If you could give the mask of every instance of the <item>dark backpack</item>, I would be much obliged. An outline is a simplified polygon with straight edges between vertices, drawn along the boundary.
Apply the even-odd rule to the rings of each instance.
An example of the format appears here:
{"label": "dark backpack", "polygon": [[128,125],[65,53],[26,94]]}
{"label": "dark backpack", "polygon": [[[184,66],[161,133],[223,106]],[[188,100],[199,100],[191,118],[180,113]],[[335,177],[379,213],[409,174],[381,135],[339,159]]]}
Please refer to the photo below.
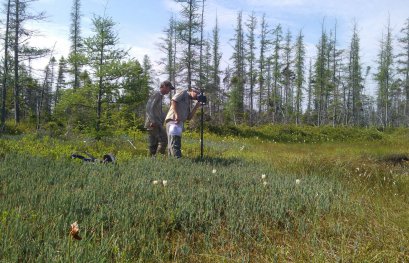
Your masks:
{"label": "dark backpack", "polygon": [[107,154],[103,155],[102,160],[96,158],[90,154],[89,153],[85,153],[88,157],[78,154],[72,154],[71,157],[73,159],[79,159],[85,162],[104,163],[115,163],[115,158],[113,154]]}

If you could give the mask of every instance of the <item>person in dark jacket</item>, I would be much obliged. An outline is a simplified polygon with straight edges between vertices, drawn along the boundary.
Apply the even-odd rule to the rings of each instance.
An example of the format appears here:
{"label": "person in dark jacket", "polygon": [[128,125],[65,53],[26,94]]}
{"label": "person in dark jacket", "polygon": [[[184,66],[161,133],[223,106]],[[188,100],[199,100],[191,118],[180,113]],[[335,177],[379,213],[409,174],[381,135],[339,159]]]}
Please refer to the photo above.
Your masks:
{"label": "person in dark jacket", "polygon": [[162,104],[163,96],[169,94],[171,90],[174,90],[174,88],[170,81],[166,80],[161,83],[160,89],[150,96],[146,106],[146,114],[145,127],[148,131],[148,141],[149,153],[152,157],[158,153],[165,154],[167,145],[167,135],[165,130],[163,126],[165,116],[162,110]]}

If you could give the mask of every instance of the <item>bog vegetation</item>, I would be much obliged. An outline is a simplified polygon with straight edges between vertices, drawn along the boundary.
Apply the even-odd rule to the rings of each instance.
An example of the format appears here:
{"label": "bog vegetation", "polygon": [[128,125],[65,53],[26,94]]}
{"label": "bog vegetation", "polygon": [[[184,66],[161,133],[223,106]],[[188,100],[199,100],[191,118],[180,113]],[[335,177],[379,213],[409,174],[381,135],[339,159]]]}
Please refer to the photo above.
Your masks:
{"label": "bog vegetation", "polygon": [[[37,33],[30,25],[46,18],[45,12],[35,13],[32,0],[4,0],[1,66],[0,175],[0,262],[247,262],[304,262],[409,262],[409,181],[408,177],[409,117],[409,19],[402,25],[399,33],[393,31],[389,21],[381,36],[375,68],[362,64],[358,25],[353,25],[350,43],[337,43],[336,26],[321,25],[322,33],[316,44],[315,54],[307,60],[303,31],[293,34],[279,23],[272,25],[264,15],[238,13],[234,34],[231,38],[232,54],[222,54],[218,23],[216,19],[212,32],[203,32],[207,9],[204,1],[177,1],[181,12],[170,18],[158,47],[164,53],[159,65],[153,65],[147,54],[141,62],[132,58],[127,50],[121,49],[115,21],[105,14],[92,17],[91,29],[83,30],[81,0],[73,0],[69,29],[70,49],[65,55],[55,59],[52,49],[30,46]],[[208,104],[203,106],[205,121],[205,159],[199,159],[198,120],[193,119],[183,139],[184,159],[177,161],[166,157],[148,158],[142,127],[148,95],[159,86],[158,74],[168,79],[178,88],[198,87],[208,96]],[[106,153],[115,154],[116,164],[92,164],[70,159],[72,153],[100,156]],[[33,66],[40,57],[49,62],[43,70],[35,71]],[[231,64],[222,69],[221,59]],[[163,111],[169,107],[165,98]],[[87,37],[81,32],[91,32]]]}
{"label": "bog vegetation", "polygon": [[[84,135],[73,138],[34,134],[0,136],[0,199],[0,261],[11,262],[97,261],[136,262],[244,262],[297,262],[308,261],[329,262],[340,261],[363,262],[405,262],[409,260],[409,198],[408,155],[409,137],[406,129],[380,131],[352,128],[321,128],[271,125],[256,129],[243,127],[226,128],[205,134],[205,158],[199,159],[199,135],[193,131],[184,133],[184,159],[176,160],[159,156],[155,158],[146,157],[145,133],[130,131],[96,140]],[[97,156],[111,151],[118,158],[115,164],[93,164],[70,159],[70,154],[86,152]],[[70,233],[70,227],[76,221],[79,229],[77,240]]]}

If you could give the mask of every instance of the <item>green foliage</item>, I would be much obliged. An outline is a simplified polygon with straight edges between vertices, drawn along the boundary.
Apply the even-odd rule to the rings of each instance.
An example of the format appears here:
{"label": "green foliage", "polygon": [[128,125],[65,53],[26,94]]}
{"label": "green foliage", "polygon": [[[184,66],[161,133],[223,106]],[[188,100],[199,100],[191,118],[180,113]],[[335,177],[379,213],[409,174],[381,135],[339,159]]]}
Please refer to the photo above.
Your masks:
{"label": "green foliage", "polygon": [[86,85],[80,89],[74,90],[72,89],[61,91],[61,98],[55,109],[55,118],[66,124],[67,129],[71,129],[81,131],[87,130],[95,126],[96,116],[96,99],[97,95],[95,89],[90,85]]}
{"label": "green foliage", "polygon": [[[0,204],[2,241],[0,259],[15,261],[103,261],[163,261],[184,259],[188,260],[193,254],[210,248],[221,242],[239,243],[249,247],[255,247],[255,240],[260,244],[267,244],[269,240],[264,231],[274,226],[284,230],[302,234],[324,215],[331,211],[338,211],[342,202],[346,200],[346,191],[334,180],[329,180],[313,176],[301,179],[300,184],[295,183],[298,177],[278,174],[268,167],[263,168],[250,163],[233,163],[221,166],[216,163],[198,163],[188,160],[173,161],[160,159],[140,158],[119,166],[84,164],[65,160],[57,161],[50,159],[11,154],[2,159],[1,171],[2,193],[8,198]],[[69,225],[78,220],[82,240],[78,242],[69,237]],[[179,238],[189,241],[183,244],[184,250],[174,243]],[[167,180],[167,186],[153,184],[153,180]],[[265,179],[261,179],[262,173],[267,175]]]}
{"label": "green foliage", "polygon": [[[59,139],[48,136],[32,135],[3,135],[0,139],[0,228],[0,261],[65,262],[113,261],[118,262],[223,262],[227,261],[284,262],[290,260],[296,262],[333,262],[338,260],[362,262],[375,258],[380,262],[406,262],[409,258],[406,248],[409,241],[408,208],[409,181],[407,175],[408,164],[404,159],[409,156],[407,129],[379,131],[382,136],[374,140],[366,130],[346,129],[336,137],[332,128],[281,126],[263,126],[250,134],[245,127],[230,128],[231,135],[205,134],[205,159],[199,160],[199,134],[187,130],[183,136],[183,159],[177,160],[161,156],[147,158],[145,134],[135,127],[97,140],[82,136],[73,139],[63,136]],[[85,163],[68,157],[74,152],[79,154],[90,153],[97,157],[109,152],[114,154],[118,161],[115,165]],[[282,143],[259,136],[272,134],[291,140],[297,136],[316,139],[320,133],[323,139],[318,143]],[[69,226],[75,221],[79,222],[81,242],[69,237]],[[244,138],[236,136],[247,132],[248,137]],[[337,137],[341,142],[325,140]]]}
{"label": "green foliage", "polygon": [[13,135],[20,134],[26,134],[31,133],[35,131],[35,125],[29,122],[20,122],[16,124],[15,122],[10,120],[11,121],[6,121],[6,127],[5,129],[7,134],[15,134]]}
{"label": "green foliage", "polygon": [[[149,72],[143,70],[139,62],[137,61],[129,61],[122,64],[121,69],[123,77],[121,81],[121,86],[123,90],[123,95],[119,98],[118,102],[124,104],[127,109],[128,113],[135,111],[135,109],[143,108],[143,112],[145,109],[145,104],[149,98],[150,84],[150,77]],[[145,69],[149,71],[149,68]]]}
{"label": "green foliage", "polygon": [[[104,154],[111,153],[118,156],[119,162],[125,162],[137,155],[146,154],[145,136],[146,135],[139,131],[131,130],[128,132],[124,132],[113,138],[106,137],[104,133],[100,132],[96,134],[91,134],[93,137],[84,137],[76,136],[76,141],[68,140],[62,140],[58,138],[54,138],[49,136],[44,136],[37,134],[15,137],[10,137],[4,140],[0,139],[0,142],[7,151],[4,152],[11,152],[55,159],[64,159],[69,158],[71,154],[76,153],[84,154],[88,152],[99,158]],[[132,144],[138,147],[136,150],[132,145]],[[99,135],[99,139],[94,139]]]}
{"label": "green foliage", "polygon": [[214,133],[218,135],[225,136],[227,135],[248,138],[257,137],[261,139],[278,142],[305,143],[332,142],[344,142],[381,140],[384,138],[384,134],[376,129],[373,128],[369,129],[365,129],[349,127],[337,127],[325,126],[321,127],[309,126],[279,125],[267,125],[256,127],[250,127],[242,125],[236,126],[217,126],[209,125],[205,128],[211,133]]}

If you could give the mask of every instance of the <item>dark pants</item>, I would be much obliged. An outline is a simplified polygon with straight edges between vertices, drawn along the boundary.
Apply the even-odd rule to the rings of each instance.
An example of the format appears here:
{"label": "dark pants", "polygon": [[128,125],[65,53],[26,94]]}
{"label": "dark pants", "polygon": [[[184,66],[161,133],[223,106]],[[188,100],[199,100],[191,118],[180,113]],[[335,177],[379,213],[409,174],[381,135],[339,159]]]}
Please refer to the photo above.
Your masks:
{"label": "dark pants", "polygon": [[149,135],[148,136],[149,154],[152,156],[157,154],[155,153],[165,154],[167,145],[167,140],[166,131],[162,128],[164,127],[156,127],[149,130],[148,131]]}

